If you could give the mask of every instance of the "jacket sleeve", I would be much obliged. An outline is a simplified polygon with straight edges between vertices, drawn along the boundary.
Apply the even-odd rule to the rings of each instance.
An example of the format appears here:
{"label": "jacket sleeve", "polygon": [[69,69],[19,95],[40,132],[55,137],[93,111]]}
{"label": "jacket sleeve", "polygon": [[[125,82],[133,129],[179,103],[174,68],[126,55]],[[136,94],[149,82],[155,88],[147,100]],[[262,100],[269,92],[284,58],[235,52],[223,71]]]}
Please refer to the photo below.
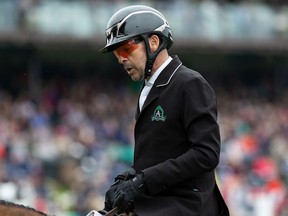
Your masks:
{"label": "jacket sleeve", "polygon": [[154,166],[143,170],[145,176],[148,189],[151,194],[155,194],[165,190],[170,187],[176,184],[180,184],[188,180],[205,174],[205,173],[213,171],[219,163],[220,147],[220,142],[219,127],[217,121],[217,105],[215,93],[211,87],[203,77],[200,75],[192,78],[185,82],[182,94],[181,107],[180,111],[183,124],[189,145],[189,149],[183,154],[176,158],[172,158]]}

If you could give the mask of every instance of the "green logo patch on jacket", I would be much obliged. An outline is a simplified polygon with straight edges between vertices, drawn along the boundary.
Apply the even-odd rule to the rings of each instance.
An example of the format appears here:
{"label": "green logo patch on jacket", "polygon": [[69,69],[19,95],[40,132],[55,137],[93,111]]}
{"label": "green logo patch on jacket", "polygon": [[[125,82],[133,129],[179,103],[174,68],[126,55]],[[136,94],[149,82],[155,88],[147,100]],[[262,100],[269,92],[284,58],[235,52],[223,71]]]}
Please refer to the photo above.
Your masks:
{"label": "green logo patch on jacket", "polygon": [[151,116],[151,120],[154,121],[165,121],[166,117],[164,114],[164,111],[161,106],[157,106],[155,110],[154,111],[153,115]]}

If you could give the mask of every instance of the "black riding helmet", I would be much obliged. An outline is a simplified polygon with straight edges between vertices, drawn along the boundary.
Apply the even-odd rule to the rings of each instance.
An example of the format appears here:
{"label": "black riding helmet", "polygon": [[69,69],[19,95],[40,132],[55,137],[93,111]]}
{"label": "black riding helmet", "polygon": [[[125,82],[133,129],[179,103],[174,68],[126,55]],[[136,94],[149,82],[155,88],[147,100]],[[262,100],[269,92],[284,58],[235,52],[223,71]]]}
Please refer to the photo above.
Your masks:
{"label": "black riding helmet", "polygon": [[[119,45],[125,41],[140,37],[144,40],[146,48],[147,58],[146,66],[145,71],[145,77],[150,76],[154,62],[159,52],[165,48],[169,49],[173,45],[173,40],[171,30],[169,25],[167,21],[163,15],[158,11],[150,7],[141,5],[135,5],[126,7],[118,11],[112,16],[108,22],[106,30],[106,46],[99,51],[101,53],[105,53],[114,51]],[[158,49],[155,53],[151,53],[149,47],[148,38],[155,33],[161,39],[161,43]]]}

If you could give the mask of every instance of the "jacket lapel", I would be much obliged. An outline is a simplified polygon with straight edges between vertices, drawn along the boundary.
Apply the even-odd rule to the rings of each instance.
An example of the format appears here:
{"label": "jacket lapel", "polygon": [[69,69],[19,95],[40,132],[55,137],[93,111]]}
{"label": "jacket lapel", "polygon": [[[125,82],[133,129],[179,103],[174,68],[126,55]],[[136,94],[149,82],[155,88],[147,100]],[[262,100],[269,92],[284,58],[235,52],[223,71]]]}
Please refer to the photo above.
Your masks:
{"label": "jacket lapel", "polygon": [[155,85],[153,85],[143,105],[141,113],[152,101],[153,101],[160,96],[159,95],[157,88],[156,89]]}
{"label": "jacket lapel", "polygon": [[141,93],[145,85],[145,83],[143,80],[142,86],[139,92],[138,97],[137,104],[137,108],[136,112],[135,119],[137,119],[140,113],[139,101]]}
{"label": "jacket lapel", "polygon": [[[163,87],[169,84],[170,81],[176,71],[180,66],[182,63],[178,57],[179,56],[174,56],[172,60],[164,69],[160,74],[156,80],[149,93],[143,105],[141,112],[140,111],[139,106],[139,102],[138,102],[136,114],[136,120],[138,119],[141,114],[149,104],[159,97],[159,92],[158,88]],[[145,84],[143,84],[143,85],[140,92],[141,92]],[[140,94],[139,93],[138,100],[139,101]]]}

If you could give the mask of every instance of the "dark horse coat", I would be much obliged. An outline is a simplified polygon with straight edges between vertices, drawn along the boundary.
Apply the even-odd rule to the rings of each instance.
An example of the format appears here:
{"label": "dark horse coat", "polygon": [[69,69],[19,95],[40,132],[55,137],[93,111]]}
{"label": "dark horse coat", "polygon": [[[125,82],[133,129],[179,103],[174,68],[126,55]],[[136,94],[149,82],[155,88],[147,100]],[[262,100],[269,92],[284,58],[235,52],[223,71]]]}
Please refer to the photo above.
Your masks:
{"label": "dark horse coat", "polygon": [[197,72],[184,66],[176,55],[161,73],[156,80],[144,104],[141,113],[138,106],[136,115],[135,136],[134,168],[138,171],[144,171],[148,192],[144,195],[136,199],[134,203],[135,213],[140,216],[208,216],[229,215],[228,209],[222,197],[216,184],[214,170],[219,163],[220,143],[219,127],[217,121],[217,110],[215,93],[205,79]]}

